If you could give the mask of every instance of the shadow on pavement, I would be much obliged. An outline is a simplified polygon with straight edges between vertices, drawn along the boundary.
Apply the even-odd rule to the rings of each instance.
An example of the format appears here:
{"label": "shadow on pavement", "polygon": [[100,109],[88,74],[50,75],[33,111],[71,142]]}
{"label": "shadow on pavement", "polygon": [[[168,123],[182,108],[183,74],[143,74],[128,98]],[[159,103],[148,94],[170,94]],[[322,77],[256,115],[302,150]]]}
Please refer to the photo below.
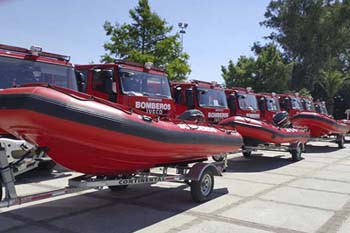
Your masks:
{"label": "shadow on pavement", "polygon": [[16,184],[23,184],[36,182],[47,181],[57,179],[59,179],[72,176],[72,174],[58,171],[57,170],[51,171],[49,171],[41,169],[34,169],[23,174],[16,176]]}
{"label": "shadow on pavement", "polygon": [[193,202],[188,186],[184,184],[170,183],[162,183],[163,186],[149,185],[134,185],[121,192],[113,192],[108,189],[69,197],[8,211],[1,213],[2,216],[23,222],[22,224],[0,231],[0,233],[21,232],[37,232],[31,231],[31,227],[40,227],[42,232],[82,232],[86,233],[93,232],[116,232],[127,233],[137,231],[175,216],[180,213],[199,206],[204,205],[217,198],[228,193],[227,188],[218,189],[214,189],[211,198],[208,202],[201,204]]}
{"label": "shadow on pavement", "polygon": [[292,161],[291,158],[285,158],[285,155],[280,155],[272,157],[263,156],[262,154],[251,154],[253,155],[249,158],[239,157],[233,158],[228,160],[228,166],[226,170],[226,172],[257,172],[273,170],[278,168],[283,167],[296,162]]}
{"label": "shadow on pavement", "polygon": [[335,143],[334,146],[324,145],[313,145],[307,144],[305,147],[305,152],[303,153],[328,153],[336,151],[341,150]]}

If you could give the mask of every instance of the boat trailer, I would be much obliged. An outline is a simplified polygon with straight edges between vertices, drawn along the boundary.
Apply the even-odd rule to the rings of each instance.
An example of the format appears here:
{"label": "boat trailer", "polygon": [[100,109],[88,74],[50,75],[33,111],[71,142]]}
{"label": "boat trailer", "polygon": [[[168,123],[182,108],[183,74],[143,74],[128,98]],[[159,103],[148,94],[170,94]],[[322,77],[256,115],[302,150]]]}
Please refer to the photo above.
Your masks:
{"label": "boat trailer", "polygon": [[[116,176],[102,176],[82,175],[68,180],[68,186],[61,189],[24,196],[17,195],[15,184],[15,177],[12,167],[7,158],[6,154],[10,153],[11,147],[5,147],[9,139],[1,138],[0,141],[1,146],[0,151],[0,208],[13,206],[63,195],[67,194],[80,192],[90,189],[102,190],[106,186],[112,191],[121,191],[130,185],[145,184],[152,184],[164,181],[173,182],[183,182],[187,184],[191,187],[191,191],[192,199],[196,202],[203,202],[209,199],[209,195],[211,194],[214,187],[214,176],[220,176],[227,166],[227,161],[226,156],[223,162],[204,163],[203,160],[199,161],[191,161],[191,163],[174,164],[167,166],[158,167],[161,172],[141,171],[134,174],[123,174]],[[169,168],[174,168],[176,172],[168,173]]]}
{"label": "boat trailer", "polygon": [[2,137],[0,139],[1,148],[5,148],[6,157],[9,164],[11,164],[12,168],[13,175],[16,176],[25,173],[38,167],[45,167],[46,165],[48,168],[52,161],[48,156],[47,158],[46,152],[44,148],[37,150],[34,145],[26,141],[22,140],[14,139]]}
{"label": "boat trailer", "polygon": [[254,151],[260,150],[269,151],[274,151],[289,152],[292,156],[292,160],[295,161],[299,161],[303,158],[301,156],[304,151],[305,153],[305,145],[300,142],[296,142],[298,143],[282,144],[260,144],[256,146],[245,146],[247,145],[242,146],[242,152],[243,156],[247,158],[251,157],[251,153]]}
{"label": "boat trailer", "polygon": [[[298,161],[302,159],[301,155],[304,151],[305,153],[305,148],[306,142],[305,144],[298,142],[299,143],[281,144],[260,144],[256,146],[243,146],[242,149],[243,156],[247,158],[251,157],[252,150],[253,151],[261,150],[268,151],[278,151],[287,152],[291,153],[293,162],[294,161]],[[338,144],[338,148],[344,148],[345,139],[345,135],[342,135],[338,134],[336,135],[330,135],[326,137],[318,138],[309,138],[311,139],[307,142],[334,142]]]}
{"label": "boat trailer", "polygon": [[322,137],[314,138],[310,138],[310,141],[317,142],[329,142],[336,143],[340,149],[345,147],[344,145],[346,141],[345,136],[347,135],[345,134],[333,134]]}

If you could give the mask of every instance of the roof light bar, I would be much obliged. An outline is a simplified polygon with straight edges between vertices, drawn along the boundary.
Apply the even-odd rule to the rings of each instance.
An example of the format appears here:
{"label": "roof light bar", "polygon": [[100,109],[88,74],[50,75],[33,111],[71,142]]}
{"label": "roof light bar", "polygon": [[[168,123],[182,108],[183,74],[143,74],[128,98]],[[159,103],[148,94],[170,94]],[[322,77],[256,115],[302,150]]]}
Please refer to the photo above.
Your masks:
{"label": "roof light bar", "polygon": [[67,62],[70,60],[70,56],[61,55],[52,53],[44,52],[43,52],[41,47],[39,46],[31,46],[29,51],[29,49],[13,46],[2,44],[0,44],[0,49],[3,50],[22,53],[35,56],[41,56],[58,59],[58,60],[62,60]]}
{"label": "roof light bar", "polygon": [[151,62],[145,62],[144,67],[145,69],[149,70],[153,67],[153,63]]}
{"label": "roof light bar", "polygon": [[33,45],[33,46],[30,47],[30,51],[33,56],[39,56],[42,51],[42,48],[38,46]]}
{"label": "roof light bar", "polygon": [[4,44],[0,44],[0,49],[10,51],[25,53],[28,53],[29,52],[28,49],[18,47],[6,45]]}
{"label": "roof light bar", "polygon": [[[143,64],[135,62],[119,59],[115,59],[114,62],[116,64],[123,64],[133,66],[141,67],[145,68],[145,64]],[[165,72],[163,68],[159,67],[155,67],[152,62],[152,66],[151,69],[154,70],[162,72]]]}
{"label": "roof light bar", "polygon": [[53,58],[57,58],[55,59],[62,60],[68,62],[70,61],[70,56],[62,55],[51,53],[45,52],[41,52],[40,55],[43,56]]}
{"label": "roof light bar", "polygon": [[191,80],[190,81],[190,82],[198,84],[203,83],[201,84],[206,84],[216,87],[223,87],[215,81],[207,82],[209,81],[205,81],[193,79]]}

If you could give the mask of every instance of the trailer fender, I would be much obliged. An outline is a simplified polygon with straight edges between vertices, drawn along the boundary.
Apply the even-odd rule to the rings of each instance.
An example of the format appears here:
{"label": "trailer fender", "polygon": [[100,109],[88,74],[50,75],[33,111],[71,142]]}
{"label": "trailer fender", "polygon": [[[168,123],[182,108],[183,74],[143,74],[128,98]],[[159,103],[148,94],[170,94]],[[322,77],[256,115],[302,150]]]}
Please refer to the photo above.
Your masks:
{"label": "trailer fender", "polygon": [[189,180],[198,181],[199,181],[203,173],[206,169],[210,169],[210,170],[214,176],[221,176],[221,170],[219,167],[212,163],[198,163],[191,167],[190,171],[186,174],[185,179]]}

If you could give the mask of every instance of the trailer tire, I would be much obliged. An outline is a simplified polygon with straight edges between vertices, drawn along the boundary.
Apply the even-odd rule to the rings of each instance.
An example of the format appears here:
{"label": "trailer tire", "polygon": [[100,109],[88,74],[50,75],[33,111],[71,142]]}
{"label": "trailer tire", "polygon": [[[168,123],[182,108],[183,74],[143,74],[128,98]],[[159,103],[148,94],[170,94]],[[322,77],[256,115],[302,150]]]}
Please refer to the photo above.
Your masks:
{"label": "trailer tire", "polygon": [[242,151],[243,157],[248,158],[250,158],[252,155],[252,151],[250,150],[246,150],[245,146],[242,146]]}
{"label": "trailer tire", "polygon": [[345,136],[343,135],[338,135],[337,140],[338,148],[344,148],[345,138]]}
{"label": "trailer tire", "polygon": [[302,143],[302,153],[306,153],[306,143]]}
{"label": "trailer tire", "polygon": [[190,184],[191,188],[191,192],[192,198],[195,202],[201,203],[207,201],[214,187],[214,178],[213,173],[210,168],[206,168],[203,172],[199,180],[197,181],[192,180]]}
{"label": "trailer tire", "polygon": [[245,151],[243,152],[242,152],[244,157],[246,158],[250,158],[252,155],[251,156],[252,152],[250,151]]}
{"label": "trailer tire", "polygon": [[302,143],[297,143],[295,146],[295,148],[291,149],[292,160],[295,161],[300,161],[302,159],[301,155],[303,150],[303,146]]}
{"label": "trailer tire", "polygon": [[[109,189],[113,192],[117,192],[125,190],[128,186],[129,185],[111,185],[113,186],[108,186]],[[128,175],[123,175],[118,178],[124,178],[122,179],[129,178],[131,177]],[[108,176],[110,177],[106,177],[109,179],[115,179],[118,177]]]}
{"label": "trailer tire", "polygon": [[225,155],[214,155],[216,156],[212,156],[212,159],[217,162],[220,162],[224,160],[225,159]]}
{"label": "trailer tire", "polygon": [[117,192],[125,190],[128,186],[129,185],[122,185],[118,186],[108,186],[109,189],[113,192]]}
{"label": "trailer tire", "polygon": [[4,200],[3,199],[3,187],[1,179],[0,180],[0,201]]}
{"label": "trailer tire", "polygon": [[49,174],[51,174],[53,169],[56,165],[56,162],[52,161],[54,160],[49,160],[47,161],[43,161],[39,162],[38,167],[39,170],[47,172]]}

